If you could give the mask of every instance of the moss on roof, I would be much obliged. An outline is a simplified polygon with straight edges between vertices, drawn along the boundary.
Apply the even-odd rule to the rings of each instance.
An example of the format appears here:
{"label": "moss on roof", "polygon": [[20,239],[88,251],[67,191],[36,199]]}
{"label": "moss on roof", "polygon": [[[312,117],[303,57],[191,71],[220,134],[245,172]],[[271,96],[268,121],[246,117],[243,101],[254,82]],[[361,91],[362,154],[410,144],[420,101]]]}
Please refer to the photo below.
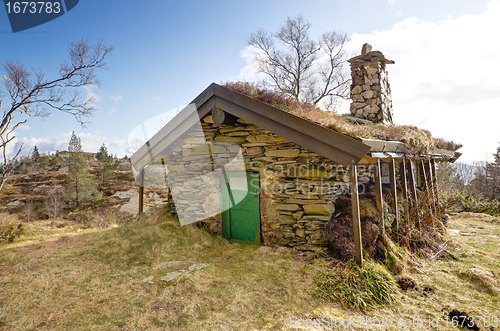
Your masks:
{"label": "moss on roof", "polygon": [[463,145],[432,136],[431,132],[414,126],[406,125],[397,125],[375,124],[369,121],[365,120],[356,119],[350,116],[342,115],[332,111],[324,111],[313,105],[308,103],[304,103],[265,88],[258,84],[239,81],[241,82],[228,82],[221,84],[230,89],[269,104],[273,106],[301,117],[349,136],[356,138],[377,139],[399,141],[405,143],[410,151],[416,154],[426,154],[436,148],[440,148],[455,151]]}

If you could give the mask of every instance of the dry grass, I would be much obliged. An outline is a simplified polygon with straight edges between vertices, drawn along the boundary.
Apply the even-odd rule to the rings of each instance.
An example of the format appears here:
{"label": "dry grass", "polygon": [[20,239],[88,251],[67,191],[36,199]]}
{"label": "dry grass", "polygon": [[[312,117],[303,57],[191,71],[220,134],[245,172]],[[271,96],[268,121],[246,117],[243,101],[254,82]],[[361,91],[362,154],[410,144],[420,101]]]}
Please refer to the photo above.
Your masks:
{"label": "dry grass", "polygon": [[[120,171],[116,170],[112,178],[99,185],[99,190],[103,192],[102,197],[88,204],[83,204],[79,207],[70,204],[65,194],[65,188],[67,184],[67,172],[47,171],[39,171],[24,175],[14,175],[6,183],[1,193],[0,212],[16,214],[25,225],[28,218],[28,202],[31,203],[30,219],[31,223],[57,223],[68,221],[81,223],[85,226],[90,224],[102,227],[110,216],[122,221],[112,222],[118,224],[131,219],[131,215],[117,212],[117,205],[123,204],[125,200],[111,196],[118,191],[125,191],[137,188],[131,171]],[[57,204],[57,215],[52,214],[50,209],[53,204]],[[23,204],[16,206],[8,206],[8,204],[15,201],[19,201]],[[58,198],[53,203],[49,197],[54,195]],[[147,195],[151,190],[146,190]]]}
{"label": "dry grass", "polygon": [[[68,234],[95,231],[94,229],[104,229],[117,226],[132,219],[132,215],[119,211],[119,206],[127,201],[116,197],[109,196],[117,191],[125,191],[135,187],[135,183],[131,171],[116,171],[115,176],[104,185],[99,186],[104,192],[103,197],[88,205],[72,206],[65,200],[64,189],[67,173],[54,171],[39,171],[24,175],[14,175],[8,180],[1,193],[0,210],[0,229],[5,227],[22,225],[24,235],[17,239],[14,246],[35,240],[53,240]],[[17,200],[24,204],[9,207],[8,204]],[[57,205],[57,212],[53,212],[54,205]],[[55,195],[56,201],[52,199]]]}
{"label": "dry grass", "polygon": [[[450,222],[451,226],[474,232],[487,242],[477,242],[473,236],[462,236],[450,245],[450,249],[462,259],[458,261],[437,260],[433,261],[420,260],[422,267],[406,269],[404,276],[412,278],[419,286],[417,290],[400,292],[398,304],[367,311],[366,315],[343,308],[342,305],[314,298],[312,294],[316,287],[313,281],[315,275],[338,268],[331,260],[310,255],[305,256],[292,250],[260,249],[256,246],[228,242],[219,236],[212,236],[193,225],[181,227],[176,220],[163,211],[152,215],[141,216],[138,220],[104,230],[97,229],[26,241],[0,246],[0,329],[11,330],[302,330],[321,330],[322,328],[295,328],[297,319],[319,320],[324,316],[334,319],[357,318],[384,318],[392,320],[396,324],[383,330],[433,330],[427,326],[404,328],[396,326],[399,320],[436,319],[440,322],[438,330],[457,330],[452,327],[446,327],[444,317],[448,311],[455,308],[473,315],[492,316],[499,313],[498,279],[471,273],[470,268],[475,267],[490,270],[498,277],[500,273],[500,260],[496,255],[500,242],[500,224],[489,220],[454,217]],[[158,264],[177,260],[191,260],[210,264],[210,266],[182,277],[172,283],[156,282],[152,286],[141,281],[148,276],[162,274],[152,269]],[[363,325],[356,330],[381,330],[378,326]],[[424,291],[424,286],[433,287],[433,291]],[[344,330],[355,330],[347,326]]]}
{"label": "dry grass", "polygon": [[336,302],[345,307],[357,310],[364,312],[368,309],[374,309],[384,305],[390,305],[397,300],[398,289],[395,281],[392,275],[381,265],[372,261],[366,261],[361,267],[357,265],[353,258],[347,262],[339,264],[334,270],[323,273],[319,273],[314,282],[318,285],[315,295],[329,301]]}
{"label": "dry grass", "polygon": [[[1,283],[0,308],[7,318],[6,324],[9,329],[108,329],[116,323],[126,322],[127,329],[153,329],[164,330],[167,326],[180,331],[191,325],[198,329],[234,329],[248,320],[248,311],[255,313],[256,321],[249,323],[260,327],[281,325],[279,317],[287,314],[287,306],[304,305],[303,313],[312,308],[306,291],[311,288],[312,280],[306,275],[316,267],[294,259],[292,253],[282,256],[276,253],[265,255],[257,251],[255,246],[229,243],[219,237],[213,237],[194,226],[180,227],[176,220],[168,219],[166,214],[161,214],[151,219],[144,219],[102,232],[73,236],[72,240],[34,241],[30,246],[3,248],[1,261],[3,268]],[[141,280],[160,271],[153,271],[154,266],[167,261],[186,259],[211,263],[209,267],[183,277],[171,285],[156,283],[152,285],[145,284]]]}
{"label": "dry grass", "polygon": [[437,147],[455,151],[463,145],[439,138],[434,138],[429,131],[414,126],[402,125],[397,125],[391,126],[383,124],[365,124],[367,121],[350,121],[345,117],[331,111],[324,111],[310,104],[302,103],[266,89],[258,84],[246,82],[225,82],[224,86],[235,91],[267,103],[271,105],[329,128],[352,137],[361,138],[391,140],[397,140],[405,143],[414,153],[423,154],[427,153]]}

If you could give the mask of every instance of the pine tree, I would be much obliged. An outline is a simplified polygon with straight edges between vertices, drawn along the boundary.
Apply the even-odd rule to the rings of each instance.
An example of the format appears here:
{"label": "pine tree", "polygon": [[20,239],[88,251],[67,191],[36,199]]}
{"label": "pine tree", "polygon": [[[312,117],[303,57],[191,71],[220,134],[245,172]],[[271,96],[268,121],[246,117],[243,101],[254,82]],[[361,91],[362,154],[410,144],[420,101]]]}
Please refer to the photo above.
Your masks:
{"label": "pine tree", "polygon": [[52,167],[57,165],[60,164],[60,160],[61,161],[57,152],[56,154],[52,156],[49,162],[49,166],[51,166]]}
{"label": "pine tree", "polygon": [[40,157],[40,156],[37,146],[35,146],[33,151],[32,154],[32,161],[37,162],[39,161]]}
{"label": "pine tree", "polygon": [[500,147],[498,147],[496,153],[492,154],[494,158],[494,162],[488,163],[486,167],[487,173],[490,181],[491,193],[491,200],[495,199],[500,200]]}
{"label": "pine tree", "polygon": [[49,165],[50,161],[50,157],[47,155],[41,155],[39,159],[41,169],[46,169]]}
{"label": "pine tree", "polygon": [[96,157],[99,163],[99,169],[97,173],[98,176],[104,185],[106,179],[110,179],[112,175],[114,170],[117,168],[118,164],[115,160],[112,155],[108,154],[108,151],[104,143],[103,144],[97,153]]}
{"label": "pine tree", "polygon": [[68,149],[69,155],[68,162],[69,160],[68,180],[69,184],[66,190],[67,195],[76,202],[76,206],[79,206],[81,202],[95,198],[100,195],[96,188],[95,182],[91,178],[89,170],[89,164],[81,146],[81,141],[73,131]]}

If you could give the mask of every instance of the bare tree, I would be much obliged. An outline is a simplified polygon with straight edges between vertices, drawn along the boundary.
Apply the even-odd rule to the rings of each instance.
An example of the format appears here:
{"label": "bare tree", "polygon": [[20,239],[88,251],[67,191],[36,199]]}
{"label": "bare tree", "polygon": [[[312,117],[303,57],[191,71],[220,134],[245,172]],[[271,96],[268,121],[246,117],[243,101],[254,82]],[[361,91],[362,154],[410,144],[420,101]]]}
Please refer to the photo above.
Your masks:
{"label": "bare tree", "polygon": [[[344,71],[344,64],[346,60],[346,53],[343,46],[349,41],[345,33],[330,31],[323,34],[318,41],[312,40],[309,36],[310,23],[306,21],[300,15],[292,18],[288,17],[284,25],[280,26],[276,33],[270,33],[263,29],[259,29],[248,38],[247,42],[256,48],[255,57],[259,71],[269,76],[271,86],[283,93],[292,97],[297,100],[311,103],[317,106],[322,100],[326,102],[326,107],[331,108],[336,98],[348,98],[349,74]],[[275,39],[284,45],[284,50],[275,46]]]}
{"label": "bare tree", "polygon": [[145,139],[135,138],[130,141],[129,140],[129,144],[127,148],[127,153],[132,154],[133,154],[137,151],[145,144]]}
{"label": "bare tree", "polygon": [[[2,148],[2,152],[3,162],[0,167],[0,170],[2,174],[0,181],[0,192],[3,187],[6,181],[14,169],[15,167],[15,161],[21,152],[23,145],[20,146],[20,147],[14,156],[9,158],[7,154],[7,144],[15,138],[14,134],[15,129],[20,125],[26,122],[26,120],[19,122],[16,124],[11,126],[12,116],[10,116],[6,125],[0,128],[0,148]],[[0,99],[0,110],[2,103]]]}
{"label": "bare tree", "polygon": [[490,201],[495,200],[500,200],[500,147],[498,147],[496,153],[492,154],[494,157],[494,162],[483,162],[476,166],[475,177],[473,181],[473,185],[474,195],[482,194],[484,198],[488,199]]}
{"label": "bare tree", "polygon": [[3,76],[3,83],[7,94],[10,98],[10,104],[3,111],[3,116],[0,120],[0,147],[3,151],[4,162],[2,167],[3,175],[0,184],[0,191],[8,176],[12,172],[13,162],[19,155],[23,147],[22,144],[12,158],[7,158],[7,147],[15,138],[15,130],[20,125],[26,123],[27,119],[21,120],[16,120],[15,115],[24,115],[30,117],[47,117],[53,109],[71,114],[84,128],[88,119],[96,110],[93,97],[87,98],[81,95],[81,87],[100,87],[100,82],[96,75],[96,69],[105,68],[104,58],[113,50],[112,46],[104,44],[103,41],[98,41],[94,44],[90,44],[86,38],[76,42],[69,43],[69,57],[59,65],[59,75],[53,79],[47,79],[41,69],[28,68],[18,61],[8,60],[3,65],[5,72]]}
{"label": "bare tree", "polygon": [[50,218],[54,221],[58,218],[60,212],[63,207],[63,205],[58,189],[58,188],[62,186],[56,184],[56,182],[53,182],[50,188],[47,196],[45,202],[46,208]]}
{"label": "bare tree", "polygon": [[25,206],[27,219],[28,229],[28,233],[31,235],[30,221],[32,221],[32,219],[34,212],[35,203],[33,195],[31,189],[28,194],[26,196],[26,201]]}
{"label": "bare tree", "polygon": [[477,167],[477,164],[455,163],[453,166],[455,170],[457,177],[460,181],[462,184],[462,190],[467,193],[471,193],[472,188],[471,183],[475,176],[475,172]]}

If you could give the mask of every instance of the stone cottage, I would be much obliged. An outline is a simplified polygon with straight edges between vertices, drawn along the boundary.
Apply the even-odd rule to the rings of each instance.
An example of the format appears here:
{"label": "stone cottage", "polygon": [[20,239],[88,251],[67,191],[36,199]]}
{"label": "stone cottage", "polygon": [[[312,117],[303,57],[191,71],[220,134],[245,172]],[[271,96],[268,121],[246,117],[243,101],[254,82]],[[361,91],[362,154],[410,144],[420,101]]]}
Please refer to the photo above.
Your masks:
{"label": "stone cottage", "polygon": [[[381,183],[385,180],[393,185],[396,191],[396,167],[404,176],[405,197],[413,193],[406,185],[407,177],[416,180],[420,164],[428,179],[428,189],[435,190],[432,172],[435,159],[453,161],[460,154],[444,149],[435,149],[424,155],[415,155],[405,142],[351,137],[324,126],[223,86],[213,83],[133,155],[131,161],[142,193],[142,188],[161,183],[170,189],[181,224],[203,221],[214,232],[223,234],[227,238],[240,241],[288,246],[301,250],[324,250],[326,243],[320,231],[335,212],[334,203],[336,196],[350,194],[353,202],[353,219],[358,261],[362,259],[361,248],[358,202],[358,183],[375,182],[380,189],[376,200],[381,200]],[[390,62],[379,52],[364,46],[361,55],[350,60],[353,79],[351,90],[352,104],[351,108],[352,118],[368,122],[392,124],[392,104],[385,65]]]}

